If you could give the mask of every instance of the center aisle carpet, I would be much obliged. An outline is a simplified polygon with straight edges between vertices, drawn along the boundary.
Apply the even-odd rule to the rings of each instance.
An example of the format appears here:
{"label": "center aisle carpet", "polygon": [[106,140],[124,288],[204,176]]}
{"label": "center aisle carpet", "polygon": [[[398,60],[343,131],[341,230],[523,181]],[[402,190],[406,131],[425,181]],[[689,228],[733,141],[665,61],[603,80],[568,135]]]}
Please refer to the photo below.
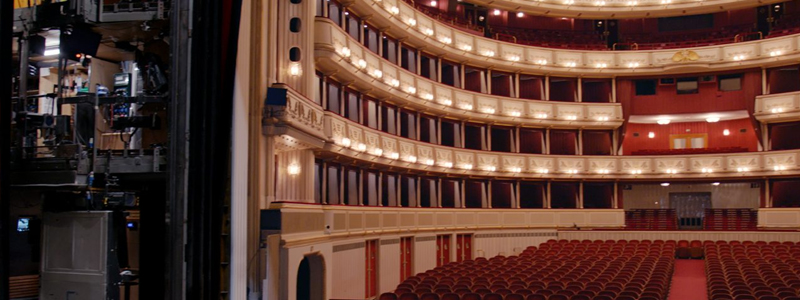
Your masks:
{"label": "center aisle carpet", "polygon": [[704,268],[705,264],[704,260],[699,260],[677,259],[675,262],[675,270],[673,276],[668,300],[708,300],[707,289],[707,280]]}

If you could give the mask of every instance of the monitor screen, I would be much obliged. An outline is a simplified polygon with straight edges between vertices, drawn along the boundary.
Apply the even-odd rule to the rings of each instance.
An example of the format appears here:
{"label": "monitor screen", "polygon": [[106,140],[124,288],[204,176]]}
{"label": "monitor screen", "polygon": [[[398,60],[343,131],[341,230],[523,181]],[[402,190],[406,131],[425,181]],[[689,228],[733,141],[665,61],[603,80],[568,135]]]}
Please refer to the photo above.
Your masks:
{"label": "monitor screen", "polygon": [[17,224],[17,231],[20,232],[26,232],[30,230],[30,218],[26,217],[21,217],[23,218],[19,218]]}

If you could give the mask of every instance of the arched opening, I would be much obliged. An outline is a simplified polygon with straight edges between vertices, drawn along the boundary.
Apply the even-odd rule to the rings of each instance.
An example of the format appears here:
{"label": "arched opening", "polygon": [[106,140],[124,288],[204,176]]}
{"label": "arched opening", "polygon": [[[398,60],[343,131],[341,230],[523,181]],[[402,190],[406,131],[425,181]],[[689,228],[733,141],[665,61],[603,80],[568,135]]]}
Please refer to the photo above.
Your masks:
{"label": "arched opening", "polygon": [[297,274],[296,295],[297,300],[325,300],[325,277],[324,258],[318,254],[309,254],[311,255],[306,255],[300,263]]}

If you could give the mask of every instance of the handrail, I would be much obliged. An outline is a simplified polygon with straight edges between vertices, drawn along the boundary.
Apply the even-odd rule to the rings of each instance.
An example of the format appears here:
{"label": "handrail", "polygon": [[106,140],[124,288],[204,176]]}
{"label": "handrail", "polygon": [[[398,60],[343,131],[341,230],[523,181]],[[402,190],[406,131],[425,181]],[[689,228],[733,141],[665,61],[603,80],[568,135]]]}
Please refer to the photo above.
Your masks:
{"label": "handrail", "polygon": [[612,47],[612,50],[617,50],[617,45],[627,45],[631,46],[630,49],[624,49],[627,50],[639,50],[639,46],[637,42],[636,44],[635,42],[633,43],[614,43]]}
{"label": "handrail", "polygon": [[758,40],[764,39],[763,38],[763,33],[760,31],[756,32],[741,34],[736,34],[734,38],[734,43],[742,42],[746,40],[743,38],[751,35],[758,34]]}
{"label": "handrail", "polygon": [[[511,35],[502,33],[495,33],[494,35],[494,39],[499,40],[505,40],[506,38],[505,36],[511,37],[509,38],[513,40],[513,43],[517,43],[517,39],[516,36]],[[501,38],[501,35],[505,37]]]}

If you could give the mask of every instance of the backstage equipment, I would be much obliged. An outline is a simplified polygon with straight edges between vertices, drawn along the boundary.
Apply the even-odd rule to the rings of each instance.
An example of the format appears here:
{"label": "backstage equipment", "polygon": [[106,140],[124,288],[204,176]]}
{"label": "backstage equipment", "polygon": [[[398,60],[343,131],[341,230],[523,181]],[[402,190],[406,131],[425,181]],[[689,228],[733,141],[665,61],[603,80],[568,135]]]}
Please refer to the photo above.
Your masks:
{"label": "backstage equipment", "polygon": [[42,220],[43,228],[43,258],[41,270],[41,288],[40,299],[119,299],[120,269],[120,259],[125,259],[126,238],[119,236],[115,219],[122,215],[108,211],[83,211],[80,212],[45,213]]}

